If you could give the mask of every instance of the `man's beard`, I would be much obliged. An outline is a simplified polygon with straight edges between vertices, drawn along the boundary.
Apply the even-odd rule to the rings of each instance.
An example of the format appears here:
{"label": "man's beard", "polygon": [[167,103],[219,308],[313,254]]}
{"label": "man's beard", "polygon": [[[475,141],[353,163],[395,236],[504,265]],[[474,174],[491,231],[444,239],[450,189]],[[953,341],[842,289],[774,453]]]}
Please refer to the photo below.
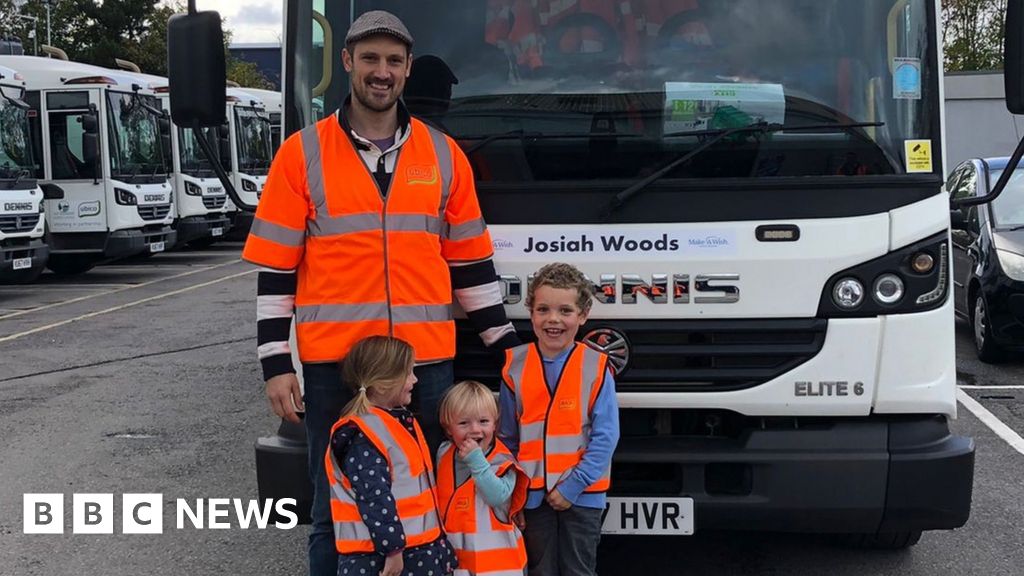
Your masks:
{"label": "man's beard", "polygon": [[397,95],[392,99],[386,101],[382,104],[377,100],[373,99],[369,94],[371,88],[364,84],[362,89],[353,89],[353,96],[358,100],[361,105],[368,109],[378,113],[388,111],[396,105],[398,99]]}

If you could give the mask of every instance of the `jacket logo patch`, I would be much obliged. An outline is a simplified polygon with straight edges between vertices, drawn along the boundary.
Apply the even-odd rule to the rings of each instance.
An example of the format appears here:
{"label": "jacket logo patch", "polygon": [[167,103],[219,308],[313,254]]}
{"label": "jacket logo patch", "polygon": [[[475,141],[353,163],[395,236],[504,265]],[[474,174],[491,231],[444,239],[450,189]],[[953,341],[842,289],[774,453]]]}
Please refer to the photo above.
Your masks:
{"label": "jacket logo patch", "polygon": [[407,185],[431,185],[438,183],[438,177],[436,167],[429,165],[407,166],[406,173]]}
{"label": "jacket logo patch", "polygon": [[461,497],[456,499],[455,504],[455,509],[461,511],[467,511],[470,507],[470,503],[468,497]]}
{"label": "jacket logo patch", "polygon": [[577,405],[576,399],[561,399],[558,404],[558,408],[560,411],[575,410]]}

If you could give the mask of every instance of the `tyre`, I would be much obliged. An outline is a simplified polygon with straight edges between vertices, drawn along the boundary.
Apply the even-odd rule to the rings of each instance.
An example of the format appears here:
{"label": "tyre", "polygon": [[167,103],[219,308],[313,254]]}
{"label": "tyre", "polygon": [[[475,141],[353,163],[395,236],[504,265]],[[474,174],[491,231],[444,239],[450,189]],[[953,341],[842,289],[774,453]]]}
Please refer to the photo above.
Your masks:
{"label": "tyre", "polygon": [[856,534],[847,534],[840,536],[841,543],[850,547],[862,549],[891,550],[902,550],[917,544],[922,534],[922,531],[899,531],[901,532]]}
{"label": "tyre", "polygon": [[93,268],[96,264],[96,260],[93,256],[74,254],[51,254],[47,263],[47,267],[56,274],[65,276],[83,273]]}
{"label": "tyre", "polygon": [[208,248],[221,239],[218,237],[204,237],[197,239],[191,240],[186,243],[186,246],[191,249],[201,249]]}
{"label": "tyre", "polygon": [[980,361],[987,363],[997,363],[1004,359],[1005,353],[993,338],[992,329],[987,303],[983,295],[979,292],[974,297],[971,320],[976,354]]}

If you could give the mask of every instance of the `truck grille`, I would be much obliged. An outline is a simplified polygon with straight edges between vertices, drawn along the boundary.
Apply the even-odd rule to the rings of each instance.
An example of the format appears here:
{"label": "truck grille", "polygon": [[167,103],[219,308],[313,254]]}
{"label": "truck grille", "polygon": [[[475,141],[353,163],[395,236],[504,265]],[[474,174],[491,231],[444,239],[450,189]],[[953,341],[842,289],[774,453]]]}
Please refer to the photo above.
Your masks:
{"label": "truck grille", "polygon": [[14,214],[0,215],[0,231],[8,234],[22,232],[30,231],[35,228],[39,221],[40,217],[40,213],[30,213],[28,214]]}
{"label": "truck grille", "polygon": [[137,207],[140,217],[144,220],[162,220],[167,216],[171,208],[171,204],[162,204],[160,205],[141,205]]}
{"label": "truck grille", "polygon": [[205,207],[209,209],[217,209],[221,208],[225,205],[226,201],[226,196],[204,196],[202,200]]}
{"label": "truck grille", "polygon": [[[771,319],[767,320],[654,320],[608,321],[592,320],[582,327],[580,336],[595,329],[611,328],[625,335],[630,347],[628,366],[616,379],[617,390],[623,392],[704,392],[737,390],[754,387],[782,375],[815,356],[823,347],[827,326],[827,319]],[[495,387],[499,382],[502,359],[484,348],[479,338],[471,327],[460,321],[457,337],[458,354],[455,363],[456,380],[475,379]],[[524,341],[534,341],[528,321],[514,321],[517,330]]]}

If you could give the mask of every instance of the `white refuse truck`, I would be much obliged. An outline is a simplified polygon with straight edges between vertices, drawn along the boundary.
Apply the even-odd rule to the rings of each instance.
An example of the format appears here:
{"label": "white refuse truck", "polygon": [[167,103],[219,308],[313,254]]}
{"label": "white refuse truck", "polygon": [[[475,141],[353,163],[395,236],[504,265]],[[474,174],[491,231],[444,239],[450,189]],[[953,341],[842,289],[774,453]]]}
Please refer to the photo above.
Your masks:
{"label": "white refuse truck", "polygon": [[169,134],[169,123],[161,123],[158,114],[160,104],[152,91],[130,76],[113,70],[59,59],[28,56],[0,56],[0,64],[17,70],[25,78],[35,156],[41,159],[34,176],[62,192],[62,197],[45,200],[50,252],[48,267],[56,273],[71,274],[87,271],[100,261],[162,251],[175,244],[173,193],[165,169],[161,140]]}
{"label": "white refuse truck", "polygon": [[24,80],[14,69],[0,66],[0,283],[24,283],[34,281],[43,270],[48,260],[49,249],[45,242],[44,194],[36,178],[36,159],[34,159],[28,120],[30,107],[24,100]]}

